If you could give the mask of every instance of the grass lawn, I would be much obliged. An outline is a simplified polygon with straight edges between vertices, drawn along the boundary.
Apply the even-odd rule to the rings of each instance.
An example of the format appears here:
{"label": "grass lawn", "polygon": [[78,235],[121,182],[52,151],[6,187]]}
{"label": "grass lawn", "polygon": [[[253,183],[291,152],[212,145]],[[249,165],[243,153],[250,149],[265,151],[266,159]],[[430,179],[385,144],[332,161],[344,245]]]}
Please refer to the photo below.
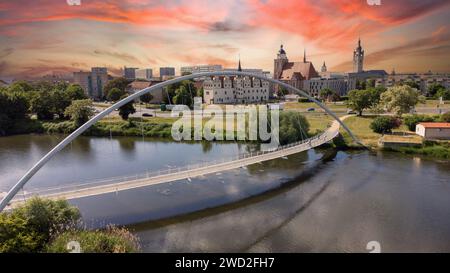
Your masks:
{"label": "grass lawn", "polygon": [[[301,113],[306,117],[310,125],[309,133],[313,134],[319,131],[324,131],[327,127],[333,120],[330,116],[323,113],[317,112],[309,112],[305,113]],[[155,116],[157,117],[144,117],[140,118],[134,117],[130,118],[130,120],[140,122],[141,120],[149,123],[158,124],[162,124],[164,123],[169,124],[173,124],[179,118],[165,117],[161,117]],[[122,122],[122,119],[118,116],[107,116],[100,121],[100,123],[117,123]],[[204,125],[210,118],[204,118],[202,121]],[[225,121],[224,122],[223,128],[226,128]]]}
{"label": "grass lawn", "polygon": [[[373,120],[376,116],[353,116],[348,118],[344,122],[356,136],[361,142],[368,146],[377,147],[379,138],[383,135],[375,133],[370,129],[370,125]],[[400,128],[393,130],[393,133],[402,134],[402,133],[406,134],[411,135],[406,126],[401,124]],[[353,142],[349,134],[341,127],[340,131],[344,137],[344,138],[347,143],[351,143]],[[398,139],[402,136],[396,135],[389,136]]]}

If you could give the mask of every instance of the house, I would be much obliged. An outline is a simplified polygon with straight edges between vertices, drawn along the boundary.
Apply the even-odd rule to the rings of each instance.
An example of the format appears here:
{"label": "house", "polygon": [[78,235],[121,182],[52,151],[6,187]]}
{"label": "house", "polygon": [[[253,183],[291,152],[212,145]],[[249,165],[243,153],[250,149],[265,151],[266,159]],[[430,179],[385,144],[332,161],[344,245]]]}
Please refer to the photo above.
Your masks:
{"label": "house", "polygon": [[[134,93],[143,89],[154,85],[161,82],[162,81],[147,81],[141,80],[137,81],[138,80],[131,82],[127,87],[126,91],[130,94],[134,94]],[[163,88],[159,88],[151,93],[153,97],[153,99],[149,102],[152,104],[159,104],[163,102],[163,99],[166,94],[163,90]]]}
{"label": "house", "polygon": [[426,139],[433,139],[450,140],[450,123],[444,122],[423,122],[416,125],[416,134],[420,135]]}

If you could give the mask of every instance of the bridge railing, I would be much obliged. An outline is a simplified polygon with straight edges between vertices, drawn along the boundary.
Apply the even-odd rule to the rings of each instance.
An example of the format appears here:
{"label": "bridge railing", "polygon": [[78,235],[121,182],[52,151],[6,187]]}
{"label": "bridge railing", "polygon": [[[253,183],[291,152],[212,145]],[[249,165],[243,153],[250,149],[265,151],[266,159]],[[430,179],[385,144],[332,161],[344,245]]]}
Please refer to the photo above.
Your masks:
{"label": "bridge railing", "polygon": [[[66,192],[72,192],[89,188],[106,186],[110,186],[113,184],[118,184],[124,182],[135,180],[148,179],[183,172],[187,172],[204,168],[210,168],[210,167],[250,158],[264,155],[270,153],[296,147],[307,143],[309,146],[314,147],[324,143],[334,138],[337,133],[329,135],[327,131],[307,139],[281,146],[269,151],[259,151],[249,152],[226,158],[226,157],[208,162],[201,162],[178,167],[175,167],[162,170],[152,171],[148,171],[133,175],[107,178],[103,179],[90,180],[89,182],[85,183],[70,184],[56,187],[27,191],[23,191],[20,195],[20,193],[12,200],[15,201],[22,199],[27,199],[33,196],[41,195],[46,196],[50,196],[53,194],[58,194]],[[319,144],[315,145],[318,140]]]}

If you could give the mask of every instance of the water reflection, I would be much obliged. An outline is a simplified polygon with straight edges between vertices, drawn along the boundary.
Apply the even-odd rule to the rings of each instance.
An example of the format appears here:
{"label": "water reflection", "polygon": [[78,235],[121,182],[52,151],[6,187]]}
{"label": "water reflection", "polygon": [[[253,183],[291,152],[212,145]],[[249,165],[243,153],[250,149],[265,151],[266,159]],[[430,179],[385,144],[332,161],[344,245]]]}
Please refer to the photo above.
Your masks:
{"label": "water reflection", "polygon": [[235,203],[184,216],[132,226],[142,241],[145,252],[214,252],[218,251],[283,252],[366,252],[366,243],[375,240],[380,242],[383,252],[424,252],[429,251],[446,252],[450,251],[450,201],[448,197],[450,193],[449,171],[443,172],[440,163],[422,160],[422,170],[418,173],[412,171],[415,167],[414,158],[390,154],[372,155],[365,152],[354,154],[339,153],[334,161],[316,166],[303,172],[302,176],[295,179],[285,187],[278,189]]}

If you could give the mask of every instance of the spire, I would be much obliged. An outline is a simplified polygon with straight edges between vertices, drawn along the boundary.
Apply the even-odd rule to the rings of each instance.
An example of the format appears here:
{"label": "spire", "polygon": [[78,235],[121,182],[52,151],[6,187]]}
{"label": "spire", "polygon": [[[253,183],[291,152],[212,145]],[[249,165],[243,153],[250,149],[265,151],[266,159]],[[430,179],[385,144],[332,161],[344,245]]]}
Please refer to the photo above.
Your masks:
{"label": "spire", "polygon": [[321,72],[327,72],[327,68],[325,62],[324,60],[323,65],[321,68]]}
{"label": "spire", "polygon": [[238,69],[239,73],[240,72],[242,71],[240,59],[240,54],[239,56]]}
{"label": "spire", "polygon": [[280,49],[278,53],[281,55],[281,54],[285,55],[286,53],[284,49],[283,48],[283,44],[281,44]]}
{"label": "spire", "polygon": [[304,49],[304,55],[303,62],[306,63],[306,49]]}

